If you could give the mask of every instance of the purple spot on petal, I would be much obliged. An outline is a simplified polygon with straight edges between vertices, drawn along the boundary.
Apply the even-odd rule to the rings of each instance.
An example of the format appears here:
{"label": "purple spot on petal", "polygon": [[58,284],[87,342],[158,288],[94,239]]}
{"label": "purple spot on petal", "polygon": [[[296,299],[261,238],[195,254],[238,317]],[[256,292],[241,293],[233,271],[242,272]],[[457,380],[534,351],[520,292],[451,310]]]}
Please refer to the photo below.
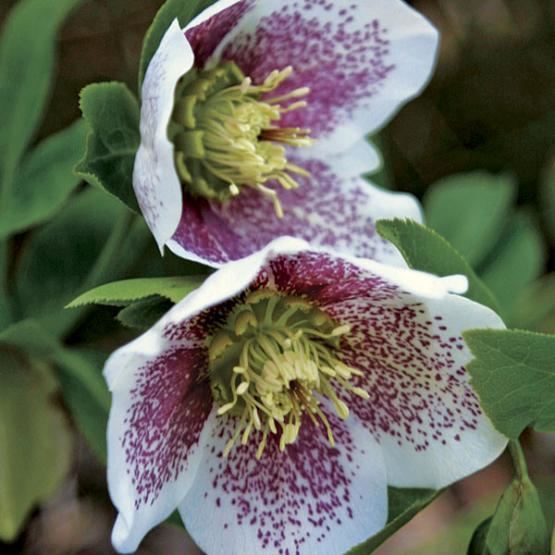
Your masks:
{"label": "purple spot on petal", "polygon": [[[296,72],[283,85],[280,94],[304,86],[311,87],[308,108],[286,114],[281,121],[283,126],[311,128],[315,137],[329,133],[339,125],[349,120],[358,108],[371,109],[371,100],[379,91],[395,67],[389,60],[389,44],[387,33],[378,20],[370,20],[367,9],[359,5],[354,6],[351,13],[330,3],[332,14],[321,9],[319,0],[305,0],[293,6],[284,6],[252,23],[252,27],[239,33],[224,50],[222,58],[235,61],[255,82],[261,82],[273,70],[293,66]],[[252,18],[256,17],[256,8],[252,13]]]}
{"label": "purple spot on petal", "polygon": [[186,471],[190,452],[196,447],[202,430],[212,406],[211,395],[207,382],[198,383],[197,378],[206,367],[206,354],[203,348],[178,348],[167,352],[137,370],[136,385],[130,393],[132,402],[127,412],[125,425],[126,431],[120,439],[129,473],[137,494],[135,504],[137,509],[142,505],[153,504],[166,483],[175,481],[182,472]]}

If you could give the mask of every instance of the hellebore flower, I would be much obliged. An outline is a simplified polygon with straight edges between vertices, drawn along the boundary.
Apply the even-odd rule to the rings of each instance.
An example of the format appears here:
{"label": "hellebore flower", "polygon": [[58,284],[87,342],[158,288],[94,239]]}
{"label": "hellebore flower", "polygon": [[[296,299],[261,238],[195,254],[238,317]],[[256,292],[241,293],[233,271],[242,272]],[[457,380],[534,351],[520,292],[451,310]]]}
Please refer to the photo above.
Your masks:
{"label": "hellebore flower", "polygon": [[460,335],[468,328],[504,327],[499,317],[488,308],[449,292],[467,287],[462,276],[443,278],[363,259],[340,257],[293,238],[280,238],[250,257],[224,265],[140,338],[116,351],[106,363],[105,376],[114,397],[108,427],[108,479],[111,496],[119,512],[112,538],[115,548],[123,552],[134,551],[146,532],[178,508],[189,533],[207,554],[296,553],[339,554],[384,527],[387,516],[387,486],[441,488],[483,467],[496,458],[507,443],[482,412],[463,366],[472,358]]}
{"label": "hellebore flower", "polygon": [[400,254],[374,231],[374,219],[398,216],[421,220],[419,205],[410,195],[385,192],[369,184],[360,176],[379,167],[379,155],[364,139],[383,125],[403,103],[416,95],[426,84],[433,68],[438,39],[437,31],[421,16],[399,0],[219,0],[182,30],[176,21],[169,27],[148,67],[142,87],[141,142],[135,161],[133,184],[140,207],[161,249],[166,245],[178,255],[215,266],[247,256],[281,235],[294,236],[337,250],[390,263],[400,263]]}

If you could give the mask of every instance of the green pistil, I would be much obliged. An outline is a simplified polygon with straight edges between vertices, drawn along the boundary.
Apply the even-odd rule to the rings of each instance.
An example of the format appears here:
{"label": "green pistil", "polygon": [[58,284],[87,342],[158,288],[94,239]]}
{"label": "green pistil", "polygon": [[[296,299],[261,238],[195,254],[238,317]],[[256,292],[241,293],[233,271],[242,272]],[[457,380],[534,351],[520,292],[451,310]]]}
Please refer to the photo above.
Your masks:
{"label": "green pistil", "polygon": [[239,194],[244,187],[254,188],[272,199],[277,215],[282,217],[282,208],[276,191],[266,185],[275,181],[287,190],[299,187],[294,175],[308,176],[308,172],[286,160],[286,146],[300,147],[311,145],[310,130],[278,127],[277,123],[284,113],[307,106],[306,102],[295,100],[308,94],[308,88],[300,88],[286,94],[269,98],[268,94],[277,89],[292,73],[292,68],[271,72],[261,85],[254,85],[233,62],[226,62],[210,70],[200,71],[192,69],[180,79],[176,88],[174,109],[168,130],[169,136],[174,145],[175,166],[183,186],[191,195],[224,202]]}
{"label": "green pistil", "polygon": [[328,316],[303,298],[283,296],[270,289],[263,289],[252,293],[232,312],[225,325],[209,340],[209,375],[213,396],[219,406],[218,415],[231,414],[239,418],[236,428],[224,451],[225,456],[238,440],[245,445],[254,429],[262,433],[262,438],[258,446],[257,457],[261,458],[269,434],[279,434],[280,449],[294,442],[298,436],[303,417],[306,413],[317,425],[323,424],[330,443],[334,444],[333,433],[327,418],[321,407],[322,400],[328,398],[339,417],[346,419],[349,413],[347,405],[338,397],[337,390],[342,389],[368,399],[367,393],[349,381],[362,373],[344,364],[338,355],[341,338],[351,330],[348,326],[339,326]]}

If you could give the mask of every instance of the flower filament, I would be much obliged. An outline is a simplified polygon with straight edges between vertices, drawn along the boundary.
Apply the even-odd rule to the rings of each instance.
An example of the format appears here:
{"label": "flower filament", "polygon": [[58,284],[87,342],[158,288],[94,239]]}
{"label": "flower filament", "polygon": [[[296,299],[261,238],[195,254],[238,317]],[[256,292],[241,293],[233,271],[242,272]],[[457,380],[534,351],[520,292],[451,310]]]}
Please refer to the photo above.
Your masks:
{"label": "flower filament", "polygon": [[233,62],[225,62],[212,69],[200,71],[193,69],[181,78],[176,88],[174,109],[168,132],[174,146],[175,166],[182,185],[191,195],[224,202],[239,194],[244,187],[254,188],[272,200],[277,214],[280,218],[283,214],[277,191],[267,184],[277,183],[286,190],[299,187],[294,175],[309,176],[308,172],[287,160],[286,147],[302,147],[311,145],[310,130],[276,125],[283,114],[305,107],[307,102],[300,99],[310,92],[308,88],[299,88],[285,94],[270,96],[293,72],[291,67],[271,72],[261,84],[254,85]]}
{"label": "flower filament", "polygon": [[341,361],[339,355],[340,341],[351,329],[346,325],[338,326],[329,316],[303,298],[280,295],[271,289],[261,289],[248,294],[244,303],[235,308],[224,325],[209,341],[209,375],[213,396],[219,406],[218,415],[231,414],[237,418],[234,434],[225,447],[225,456],[238,441],[245,445],[254,431],[259,432],[260,441],[256,455],[260,459],[266,446],[269,434],[276,434],[282,451],[296,440],[305,415],[318,426],[323,425],[330,443],[334,445],[333,432],[321,404],[327,398],[340,418],[345,419],[350,415],[348,407],[338,394],[338,390],[348,391],[363,398],[368,398],[368,393],[351,383],[353,377],[362,375],[361,371],[348,366]]}

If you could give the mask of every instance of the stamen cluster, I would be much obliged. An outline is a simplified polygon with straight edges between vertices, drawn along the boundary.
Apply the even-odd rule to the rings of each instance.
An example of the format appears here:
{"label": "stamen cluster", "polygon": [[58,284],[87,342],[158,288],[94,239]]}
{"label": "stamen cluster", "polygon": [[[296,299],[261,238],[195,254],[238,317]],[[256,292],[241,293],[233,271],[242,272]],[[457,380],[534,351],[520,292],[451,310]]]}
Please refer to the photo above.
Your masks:
{"label": "stamen cluster", "polygon": [[282,295],[270,289],[261,289],[250,293],[242,304],[231,313],[226,324],[209,340],[209,377],[214,398],[219,405],[218,415],[231,414],[238,418],[236,428],[224,451],[226,456],[238,439],[245,445],[254,429],[261,433],[256,458],[262,457],[270,433],[277,435],[281,451],[296,440],[305,414],[317,425],[323,424],[330,443],[334,445],[333,431],[321,406],[324,399],[328,399],[340,418],[347,419],[350,410],[336,392],[341,389],[367,399],[369,394],[349,381],[355,376],[361,376],[361,372],[344,364],[339,357],[340,341],[350,330],[349,326],[339,326],[326,314],[303,298]]}
{"label": "stamen cluster", "polygon": [[210,70],[191,70],[181,78],[177,85],[175,105],[168,131],[174,146],[175,165],[182,184],[190,194],[222,202],[240,193],[243,187],[254,188],[272,199],[278,217],[283,215],[277,192],[267,182],[276,182],[285,189],[297,189],[298,183],[292,175],[309,175],[305,170],[287,160],[286,146],[300,147],[312,145],[309,129],[279,127],[278,123],[283,114],[307,106],[306,101],[297,99],[307,95],[309,88],[300,88],[282,95],[272,97],[268,94],[275,90],[294,72],[291,67],[271,72],[261,85],[254,85],[233,62],[225,62]]}

